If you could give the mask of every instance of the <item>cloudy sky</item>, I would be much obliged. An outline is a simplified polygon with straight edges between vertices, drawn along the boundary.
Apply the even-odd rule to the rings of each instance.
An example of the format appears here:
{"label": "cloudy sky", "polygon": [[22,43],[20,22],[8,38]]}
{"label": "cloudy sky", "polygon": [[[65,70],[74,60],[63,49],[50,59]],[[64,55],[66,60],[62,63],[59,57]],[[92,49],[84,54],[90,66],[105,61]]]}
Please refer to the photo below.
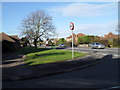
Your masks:
{"label": "cloudy sky", "polygon": [[2,32],[4,32],[8,34],[16,34],[20,36],[20,32],[21,32],[18,28],[18,27],[20,24],[20,23],[24,17],[33,11],[40,9],[45,10],[51,17],[52,15],[53,24],[54,24],[56,28],[56,32],[58,33],[58,37],[60,38],[63,37],[65,38],[71,34],[71,31],[69,27],[70,22],[74,22],[75,25],[74,34],[81,33],[92,35],[97,35],[102,36],[110,32],[117,34],[117,33],[115,30],[117,29],[118,19],[118,3],[116,2],[3,2],[2,5]]}

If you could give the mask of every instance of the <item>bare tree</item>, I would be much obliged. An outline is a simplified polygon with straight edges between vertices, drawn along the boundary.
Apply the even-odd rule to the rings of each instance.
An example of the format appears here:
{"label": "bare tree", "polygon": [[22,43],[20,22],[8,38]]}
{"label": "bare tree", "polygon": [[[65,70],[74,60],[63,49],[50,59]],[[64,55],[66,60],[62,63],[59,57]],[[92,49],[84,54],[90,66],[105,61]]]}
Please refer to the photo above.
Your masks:
{"label": "bare tree", "polygon": [[38,11],[33,12],[30,14],[28,15],[30,16],[25,17],[22,22],[20,28],[22,31],[22,35],[23,35],[27,36],[29,40],[33,41],[36,48],[37,48],[37,40],[40,38],[44,38],[52,36],[55,34],[55,27],[53,25],[51,19],[52,21],[52,17],[49,16],[45,11],[41,10],[36,10]]}

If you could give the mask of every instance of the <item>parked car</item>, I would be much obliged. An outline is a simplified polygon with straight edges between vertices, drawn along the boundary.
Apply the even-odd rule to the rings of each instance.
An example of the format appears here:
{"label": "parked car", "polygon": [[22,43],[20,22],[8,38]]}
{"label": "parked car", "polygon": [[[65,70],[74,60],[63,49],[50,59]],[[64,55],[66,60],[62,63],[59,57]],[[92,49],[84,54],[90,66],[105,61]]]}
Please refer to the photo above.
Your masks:
{"label": "parked car", "polygon": [[46,44],[45,46],[50,46],[50,44]]}
{"label": "parked car", "polygon": [[95,48],[100,49],[100,48],[104,49],[105,47],[106,46],[98,42],[95,42],[89,45],[92,49]]}
{"label": "parked car", "polygon": [[60,47],[65,47],[65,45],[63,44],[59,44]]}

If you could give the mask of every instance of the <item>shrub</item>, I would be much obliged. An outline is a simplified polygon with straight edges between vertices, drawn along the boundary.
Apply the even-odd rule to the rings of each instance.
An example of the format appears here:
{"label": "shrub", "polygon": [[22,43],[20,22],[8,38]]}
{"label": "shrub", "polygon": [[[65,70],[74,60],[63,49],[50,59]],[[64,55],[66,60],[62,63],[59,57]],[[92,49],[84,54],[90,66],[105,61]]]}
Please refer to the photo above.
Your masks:
{"label": "shrub", "polygon": [[120,40],[120,39],[113,39],[113,46],[116,47],[120,47],[120,42],[119,44]]}
{"label": "shrub", "polygon": [[70,42],[64,42],[65,46],[70,47],[72,46],[72,43]]}
{"label": "shrub", "polygon": [[113,41],[108,41],[109,46],[110,45],[113,45]]}
{"label": "shrub", "polygon": [[100,40],[100,43],[106,46],[108,46],[108,40]]}
{"label": "shrub", "polygon": [[88,36],[90,35],[86,36],[80,37],[78,39],[78,43],[81,44],[88,44],[93,42],[95,36]]}

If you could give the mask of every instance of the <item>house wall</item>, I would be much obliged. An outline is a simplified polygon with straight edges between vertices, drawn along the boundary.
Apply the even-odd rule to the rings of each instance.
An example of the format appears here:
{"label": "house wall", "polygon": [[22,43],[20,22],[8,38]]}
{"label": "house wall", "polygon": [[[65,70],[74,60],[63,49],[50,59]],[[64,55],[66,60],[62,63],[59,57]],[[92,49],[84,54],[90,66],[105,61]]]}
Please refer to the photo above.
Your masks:
{"label": "house wall", "polygon": [[11,52],[15,50],[14,46],[14,42],[5,41],[5,40],[1,42],[2,44],[2,53],[4,53]]}
{"label": "house wall", "polygon": [[19,40],[11,37],[15,42],[14,41],[13,45],[15,49],[19,49],[21,47],[20,42]]}

